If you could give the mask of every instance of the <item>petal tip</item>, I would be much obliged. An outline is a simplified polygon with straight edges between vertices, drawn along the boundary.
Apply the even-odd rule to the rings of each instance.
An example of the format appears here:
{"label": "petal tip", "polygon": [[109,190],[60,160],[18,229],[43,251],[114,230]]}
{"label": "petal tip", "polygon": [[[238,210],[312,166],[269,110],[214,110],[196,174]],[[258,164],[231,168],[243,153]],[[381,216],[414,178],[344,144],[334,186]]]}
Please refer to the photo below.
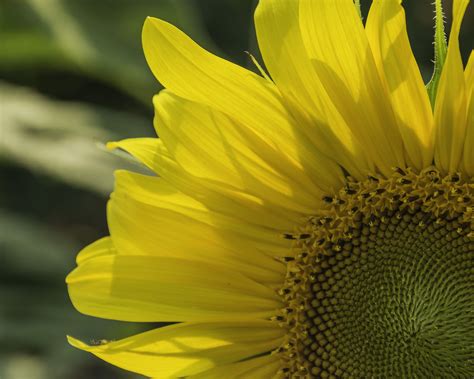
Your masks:
{"label": "petal tip", "polygon": [[155,20],[159,20],[156,18],[151,16],[147,16],[145,19],[143,29],[148,28],[146,27],[152,26],[152,25]]}
{"label": "petal tip", "polygon": [[66,337],[69,344],[74,347],[83,350],[89,350],[90,347],[88,345],[81,341],[69,335],[66,336]]}
{"label": "petal tip", "polygon": [[109,141],[111,142],[107,142],[106,145],[105,144],[107,150],[113,150],[119,148],[119,146],[118,142],[114,141]]}
{"label": "petal tip", "polygon": [[155,17],[149,16],[148,15],[145,19],[142,31],[142,37],[144,38],[147,33],[150,32],[154,31],[154,32],[158,31],[162,28],[168,26],[172,27],[173,25],[161,19]]}

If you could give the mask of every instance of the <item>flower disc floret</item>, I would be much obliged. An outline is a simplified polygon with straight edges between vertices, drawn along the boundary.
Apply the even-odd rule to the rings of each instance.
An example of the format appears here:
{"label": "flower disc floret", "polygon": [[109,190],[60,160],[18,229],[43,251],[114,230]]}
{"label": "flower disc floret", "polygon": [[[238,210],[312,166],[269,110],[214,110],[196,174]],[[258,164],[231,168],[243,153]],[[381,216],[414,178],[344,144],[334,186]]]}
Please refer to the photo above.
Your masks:
{"label": "flower disc floret", "polygon": [[324,198],[328,205],[321,213],[310,218],[303,229],[286,237],[295,239],[296,259],[289,259],[287,278],[280,293],[287,303],[278,321],[285,324],[292,332],[279,351],[288,362],[284,370],[288,377],[395,377],[402,374],[407,377],[428,377],[457,375],[465,378],[474,370],[474,337],[474,284],[472,280],[474,269],[474,243],[472,203],[474,188],[472,180],[465,180],[458,174],[443,176],[433,167],[418,174],[412,170],[397,169],[389,179],[371,175],[366,182],[350,182],[337,196]]}

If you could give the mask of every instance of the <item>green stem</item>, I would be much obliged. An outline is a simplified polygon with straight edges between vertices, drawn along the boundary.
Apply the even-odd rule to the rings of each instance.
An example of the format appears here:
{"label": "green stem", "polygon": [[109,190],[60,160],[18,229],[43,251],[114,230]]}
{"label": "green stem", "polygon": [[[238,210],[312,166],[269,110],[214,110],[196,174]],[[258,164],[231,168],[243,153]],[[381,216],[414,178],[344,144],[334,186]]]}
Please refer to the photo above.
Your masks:
{"label": "green stem", "polygon": [[443,66],[445,62],[447,51],[447,44],[444,25],[444,13],[442,7],[442,0],[435,0],[435,25],[434,48],[434,69],[433,74],[429,82],[426,86],[431,104],[432,108],[434,108],[437,90]]}

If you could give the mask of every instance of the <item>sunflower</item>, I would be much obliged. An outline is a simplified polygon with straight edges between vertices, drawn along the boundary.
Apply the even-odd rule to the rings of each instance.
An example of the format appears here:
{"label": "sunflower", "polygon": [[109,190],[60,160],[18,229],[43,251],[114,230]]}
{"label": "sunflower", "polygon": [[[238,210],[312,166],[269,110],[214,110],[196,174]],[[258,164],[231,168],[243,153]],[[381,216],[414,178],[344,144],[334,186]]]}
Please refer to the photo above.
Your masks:
{"label": "sunflower", "polygon": [[464,70],[457,40],[468,0],[453,0],[453,20],[446,57],[431,103],[408,41],[404,11],[398,0],[374,0],[364,26],[352,0],[261,0],[254,15],[258,41],[269,75],[257,75],[205,51],[175,27],[159,19],[147,18],[143,31],[143,46],[150,68],[166,89],[154,97],[156,138],[129,139],[109,144],[132,154],[157,174],[153,177],[125,171],[116,172],[116,186],[107,207],[110,236],[93,243],[78,254],[77,267],[67,278],[70,297],[78,311],[97,317],[134,322],[166,322],[171,324],[120,340],[90,346],[70,337],[71,344],[122,368],[156,378],[199,378],[474,377],[474,95],[474,54]]}

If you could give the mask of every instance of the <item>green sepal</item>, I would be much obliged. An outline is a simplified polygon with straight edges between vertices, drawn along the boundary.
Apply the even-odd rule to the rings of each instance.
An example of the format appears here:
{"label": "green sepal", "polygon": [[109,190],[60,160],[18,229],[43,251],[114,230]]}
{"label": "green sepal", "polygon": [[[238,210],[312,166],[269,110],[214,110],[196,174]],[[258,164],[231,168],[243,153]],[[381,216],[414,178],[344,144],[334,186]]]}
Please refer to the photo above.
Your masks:
{"label": "green sepal", "polygon": [[435,0],[435,25],[434,48],[434,70],[431,78],[426,87],[433,110],[435,103],[437,90],[443,67],[446,59],[447,49],[447,43],[444,25],[444,14],[441,0]]}

